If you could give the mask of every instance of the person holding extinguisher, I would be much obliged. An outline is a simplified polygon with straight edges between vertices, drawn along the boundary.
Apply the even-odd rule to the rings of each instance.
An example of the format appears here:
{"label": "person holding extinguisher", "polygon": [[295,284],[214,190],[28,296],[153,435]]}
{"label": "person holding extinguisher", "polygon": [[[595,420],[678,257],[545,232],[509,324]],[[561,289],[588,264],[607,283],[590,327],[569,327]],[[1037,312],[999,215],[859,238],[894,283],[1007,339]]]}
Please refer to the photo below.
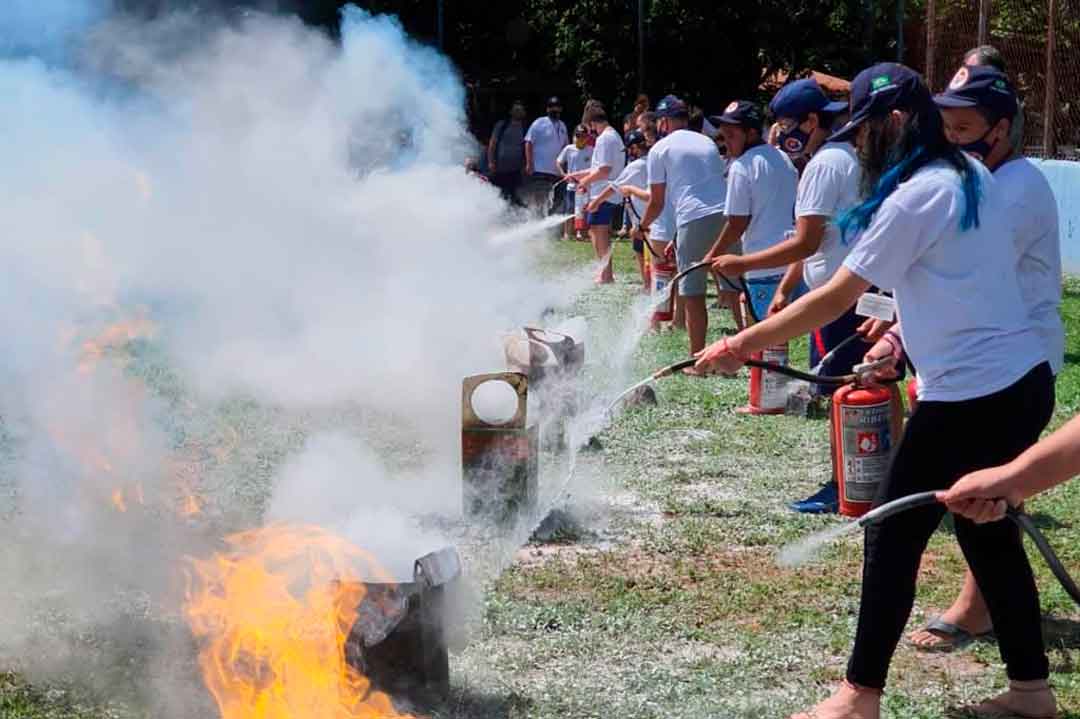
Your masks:
{"label": "person holding extinguisher", "polygon": [[[1030,323],[1016,275],[1016,254],[1008,233],[1001,190],[989,171],[947,140],[941,116],[921,76],[903,65],[882,62],[859,73],[852,85],[850,120],[829,139],[854,139],[872,194],[838,218],[843,238],[853,245],[841,268],[826,283],[760,323],[697,354],[700,371],[734,373],[754,351],[789,340],[835,319],[859,300],[881,307],[889,303],[882,297],[862,298],[871,285],[893,289],[906,347],[920,373],[919,399],[874,502],[878,505],[919,491],[946,490],[963,475],[1013,460],[1037,440],[1053,409],[1053,375],[1037,331]],[[898,514],[866,528],[861,602],[854,644],[843,686],[801,719],[877,719],[892,657],[911,612],[921,555],[946,511],[939,503]],[[1049,666],[1043,643],[1038,592],[1018,531],[1004,523],[977,524],[964,517],[955,518],[956,535],[990,608],[1010,683],[1003,695],[970,709],[979,714],[1009,712],[1036,717],[1056,715],[1056,700],[1048,682]]]}
{"label": "person holding extinguisher", "polygon": [[[840,232],[833,221],[843,210],[856,204],[861,194],[861,172],[855,150],[850,141],[814,143],[812,139],[829,132],[834,115],[847,111],[847,103],[831,102],[813,78],[790,82],[774,96],[769,106],[779,128],[778,147],[791,154],[802,153],[812,146],[813,152],[798,182],[795,204],[796,231],[783,241],[760,251],[742,255],[724,254],[715,259],[712,266],[714,271],[730,276],[787,265],[787,269],[769,305],[769,314],[776,313],[796,297],[803,283],[811,289],[823,286],[841,265],[850,247],[841,241]],[[854,334],[861,322],[853,306],[838,319],[810,333],[810,366],[817,366],[825,356]],[[811,496],[788,506],[795,511],[806,513],[837,512],[839,500],[836,478],[832,478]],[[823,375],[845,375],[860,362],[868,345],[860,342],[847,344],[821,366]]]}
{"label": "person holding extinguisher", "polygon": [[[934,98],[942,113],[947,138],[988,167],[1003,190],[1008,228],[1018,259],[1017,276],[1030,321],[1037,331],[1054,376],[1064,364],[1064,329],[1060,315],[1062,265],[1056,200],[1046,178],[1032,162],[1018,154],[1012,124],[1019,108],[1016,94],[1006,75],[995,67],[965,65],[957,71],[945,92]],[[994,633],[990,613],[969,568],[960,594],[946,611],[907,638],[914,647],[927,651],[951,651]],[[899,334],[893,329],[892,340],[871,350],[868,359],[898,351]]]}

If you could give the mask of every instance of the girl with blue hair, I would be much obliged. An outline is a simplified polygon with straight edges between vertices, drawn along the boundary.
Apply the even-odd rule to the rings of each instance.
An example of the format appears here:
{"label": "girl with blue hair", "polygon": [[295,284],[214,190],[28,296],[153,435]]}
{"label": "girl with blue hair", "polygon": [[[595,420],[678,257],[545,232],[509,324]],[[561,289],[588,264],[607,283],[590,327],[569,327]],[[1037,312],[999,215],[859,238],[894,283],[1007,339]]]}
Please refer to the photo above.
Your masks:
{"label": "girl with blue hair", "polygon": [[[1043,344],[1029,319],[1016,275],[1016,252],[1009,234],[1000,190],[988,171],[947,141],[939,112],[919,74],[899,64],[878,64],[859,74],[852,84],[851,119],[831,139],[854,138],[864,175],[866,198],[837,220],[851,251],[831,280],[764,321],[697,354],[700,370],[730,374],[738,370],[752,353],[796,337],[838,317],[872,286],[893,290],[896,319],[902,319],[902,345],[919,371],[919,403],[898,443],[887,477],[877,489],[877,505],[920,491],[945,490],[967,473],[1009,462],[1036,442],[1053,409],[1053,380]],[[844,683],[831,697],[797,719],[879,719],[881,698],[893,654],[912,609],[920,558],[946,510],[942,504],[907,511],[866,529],[861,603],[854,645]],[[1049,667],[1042,640],[1038,592],[1018,531],[1007,522],[977,524],[966,517],[955,517],[956,536],[989,607],[1010,682],[1010,690],[996,699],[970,709],[978,716],[1056,717],[1055,699],[1047,683]],[[894,376],[899,349],[890,368],[878,377]]]}

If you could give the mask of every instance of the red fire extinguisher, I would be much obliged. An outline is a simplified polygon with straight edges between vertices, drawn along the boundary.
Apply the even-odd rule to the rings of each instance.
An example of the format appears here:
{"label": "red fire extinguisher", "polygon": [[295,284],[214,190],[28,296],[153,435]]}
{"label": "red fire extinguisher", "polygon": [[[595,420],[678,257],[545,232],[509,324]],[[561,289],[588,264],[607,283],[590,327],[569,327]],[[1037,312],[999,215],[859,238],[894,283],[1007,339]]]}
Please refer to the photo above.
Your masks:
{"label": "red fire extinguisher", "polygon": [[[734,411],[742,414],[761,415],[781,414],[785,411],[787,400],[787,386],[790,378],[778,373],[756,367],[750,369],[749,392],[749,402],[747,406],[738,408]],[[788,344],[784,343],[753,354],[753,359],[787,367],[789,358]]]}
{"label": "red fire extinguisher", "polygon": [[839,514],[851,517],[860,517],[870,509],[880,483],[886,478],[895,443],[902,434],[903,406],[897,386],[868,388],[851,385],[843,386],[835,392],[832,399],[831,438],[833,466],[839,489]]}
{"label": "red fire extinguisher", "polygon": [[671,282],[677,271],[677,266],[673,263],[653,257],[650,262],[651,270],[651,284],[653,298],[658,300],[660,296],[666,296],[667,300],[654,311],[652,317],[653,322],[671,321],[673,317],[674,301],[674,293],[670,289]]}
{"label": "red fire extinguisher", "polygon": [[918,404],[918,399],[917,392],[918,386],[916,377],[912,377],[907,381],[906,390],[908,402],[908,412],[909,416],[915,412]]}

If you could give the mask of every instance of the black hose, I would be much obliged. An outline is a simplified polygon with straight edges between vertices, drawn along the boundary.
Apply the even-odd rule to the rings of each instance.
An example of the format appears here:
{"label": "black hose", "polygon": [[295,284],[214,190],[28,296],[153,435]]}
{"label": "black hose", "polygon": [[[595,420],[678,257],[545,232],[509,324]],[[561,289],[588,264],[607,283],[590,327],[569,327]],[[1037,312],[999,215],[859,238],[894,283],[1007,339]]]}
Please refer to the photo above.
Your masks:
{"label": "black hose", "polygon": [[[740,286],[736,286],[729,278],[720,273],[719,275],[732,290],[744,294],[746,298],[747,309],[755,324],[761,321],[754,309],[752,300],[748,286],[744,278],[740,276],[739,279]],[[704,261],[694,264],[677,274],[671,279],[669,292],[673,293],[678,281],[690,273],[703,268],[711,266],[712,261]]]}
{"label": "black hose", "polygon": [[[656,251],[651,245],[647,236],[643,240],[643,242],[648,249],[652,256],[658,259],[666,261],[666,258]],[[635,209],[631,200],[627,199],[623,202],[630,210],[633,215],[636,219],[640,228],[641,220],[642,219]]]}
{"label": "black hose", "polygon": [[[1005,515],[1030,537],[1056,578],[1069,596],[1080,606],[1080,589],[1068,572],[1045,537],[1035,525],[1031,517],[1021,509],[1009,507]],[[863,527],[876,523],[901,512],[917,507],[937,503],[936,492],[930,491],[906,496],[879,506],[858,519],[857,523]]]}
{"label": "black hose", "polygon": [[[825,376],[808,373],[786,366],[760,360],[750,359],[745,361],[746,366],[758,368],[814,384],[826,386],[841,386],[853,383],[857,381],[859,375],[853,374],[834,376]],[[673,364],[659,370],[652,375],[653,379],[659,379],[696,364],[697,359],[691,358]],[[889,384],[897,380],[879,380],[879,384]]]}
{"label": "black hose", "polygon": [[1041,532],[1035,525],[1031,517],[1020,509],[1009,507],[1006,512],[1006,516],[1025,532],[1027,533],[1041,554],[1054,575],[1066,592],[1076,603],[1080,606],[1080,589],[1069,574],[1049,543]]}

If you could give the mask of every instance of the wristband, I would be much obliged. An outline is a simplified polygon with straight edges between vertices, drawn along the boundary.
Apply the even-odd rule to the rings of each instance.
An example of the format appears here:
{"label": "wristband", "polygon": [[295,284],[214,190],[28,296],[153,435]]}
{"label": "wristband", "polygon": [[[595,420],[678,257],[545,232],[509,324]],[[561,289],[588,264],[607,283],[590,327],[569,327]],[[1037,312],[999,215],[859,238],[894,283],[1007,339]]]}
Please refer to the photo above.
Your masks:
{"label": "wristband", "polygon": [[888,330],[881,338],[892,347],[892,356],[898,361],[902,359],[904,354],[904,349],[901,341],[898,335]]}
{"label": "wristband", "polygon": [[739,354],[731,347],[729,341],[727,337],[722,339],[722,349],[726,352],[730,354],[738,359],[743,362],[748,358]]}

